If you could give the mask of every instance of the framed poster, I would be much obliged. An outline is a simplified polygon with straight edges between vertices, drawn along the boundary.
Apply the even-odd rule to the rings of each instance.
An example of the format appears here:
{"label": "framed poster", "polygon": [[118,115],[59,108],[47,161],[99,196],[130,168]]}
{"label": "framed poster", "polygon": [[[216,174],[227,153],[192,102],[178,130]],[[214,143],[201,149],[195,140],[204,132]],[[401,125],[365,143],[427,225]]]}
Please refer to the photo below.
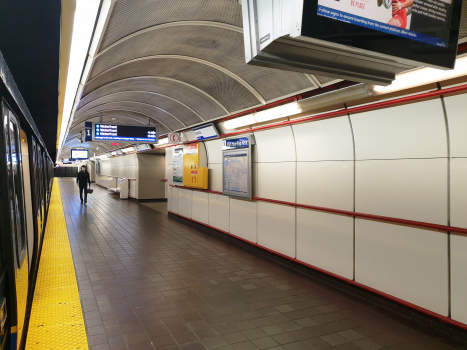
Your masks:
{"label": "framed poster", "polygon": [[251,148],[254,143],[253,135],[249,135],[238,138],[224,140],[223,149],[223,194],[235,197],[250,199],[252,198],[252,183],[251,166],[252,162],[251,153]]}
{"label": "framed poster", "polygon": [[183,163],[183,158],[184,152],[183,147],[179,148],[174,149],[173,158],[173,182],[175,183],[179,183],[183,184],[183,170],[184,172]]}

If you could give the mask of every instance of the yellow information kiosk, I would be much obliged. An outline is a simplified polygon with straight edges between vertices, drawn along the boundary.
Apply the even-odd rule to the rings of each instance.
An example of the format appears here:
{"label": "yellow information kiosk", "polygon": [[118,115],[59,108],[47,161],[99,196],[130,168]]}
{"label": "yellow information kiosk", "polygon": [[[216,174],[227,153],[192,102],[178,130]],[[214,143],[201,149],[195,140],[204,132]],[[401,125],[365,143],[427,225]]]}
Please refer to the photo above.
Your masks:
{"label": "yellow information kiosk", "polygon": [[183,159],[183,165],[184,169],[183,176],[183,185],[187,187],[203,189],[208,189],[208,173],[206,152],[203,143],[195,143],[193,144],[189,144],[185,146],[185,153]]}

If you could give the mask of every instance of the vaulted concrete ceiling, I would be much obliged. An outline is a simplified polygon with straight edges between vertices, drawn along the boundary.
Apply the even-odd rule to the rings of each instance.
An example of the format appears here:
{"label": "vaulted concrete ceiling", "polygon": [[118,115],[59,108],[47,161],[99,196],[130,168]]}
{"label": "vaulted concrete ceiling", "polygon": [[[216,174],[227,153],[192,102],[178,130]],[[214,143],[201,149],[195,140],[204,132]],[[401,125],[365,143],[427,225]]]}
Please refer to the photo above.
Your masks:
{"label": "vaulted concrete ceiling", "polygon": [[237,0],[117,0],[113,8],[71,125],[61,156],[67,158],[70,149],[76,146],[85,147],[98,154],[113,148],[109,143],[99,142],[100,148],[96,150],[97,142],[79,144],[77,139],[84,130],[84,121],[99,121],[137,125],[157,124],[161,134],[182,129],[256,107],[331,83],[335,80],[329,78],[253,66],[245,65],[241,7]]}

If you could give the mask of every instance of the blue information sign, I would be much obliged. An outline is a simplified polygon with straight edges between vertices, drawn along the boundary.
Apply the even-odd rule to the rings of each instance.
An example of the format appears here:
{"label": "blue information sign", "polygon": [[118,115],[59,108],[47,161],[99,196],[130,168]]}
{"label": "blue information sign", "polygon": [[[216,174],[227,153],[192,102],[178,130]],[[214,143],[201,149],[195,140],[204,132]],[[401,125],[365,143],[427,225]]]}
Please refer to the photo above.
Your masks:
{"label": "blue information sign", "polygon": [[244,148],[248,148],[249,146],[249,142],[250,138],[248,137],[240,137],[242,138],[228,139],[224,140],[224,148],[227,149]]}
{"label": "blue information sign", "polygon": [[122,125],[114,124],[116,125],[98,123],[94,123],[94,136],[93,141],[114,141],[137,142],[157,142],[157,131],[156,126],[142,126]]}
{"label": "blue information sign", "polygon": [[85,122],[85,140],[83,141],[88,142],[93,141],[92,138],[92,122]]}

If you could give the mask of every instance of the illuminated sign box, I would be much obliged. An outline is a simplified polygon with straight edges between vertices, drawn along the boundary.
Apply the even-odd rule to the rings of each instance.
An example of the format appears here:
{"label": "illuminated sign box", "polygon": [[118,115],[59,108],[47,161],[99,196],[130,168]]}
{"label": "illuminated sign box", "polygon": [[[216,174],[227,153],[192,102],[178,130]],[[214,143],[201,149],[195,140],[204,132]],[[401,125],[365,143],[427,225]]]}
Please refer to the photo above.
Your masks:
{"label": "illuminated sign box", "polygon": [[456,59],[462,1],[456,0],[328,0],[242,0],[245,53],[245,59],[248,64],[319,75],[378,85],[388,85],[394,80],[395,74],[418,67],[425,66],[443,69],[452,69]]}
{"label": "illuminated sign box", "polygon": [[92,141],[114,141],[114,143],[117,141],[125,142],[140,143],[157,142],[158,138],[158,126],[139,126],[115,124],[107,124],[94,122],[92,126]]}
{"label": "illuminated sign box", "polygon": [[71,160],[85,160],[89,159],[89,154],[88,150],[74,149],[72,149],[71,152]]}

